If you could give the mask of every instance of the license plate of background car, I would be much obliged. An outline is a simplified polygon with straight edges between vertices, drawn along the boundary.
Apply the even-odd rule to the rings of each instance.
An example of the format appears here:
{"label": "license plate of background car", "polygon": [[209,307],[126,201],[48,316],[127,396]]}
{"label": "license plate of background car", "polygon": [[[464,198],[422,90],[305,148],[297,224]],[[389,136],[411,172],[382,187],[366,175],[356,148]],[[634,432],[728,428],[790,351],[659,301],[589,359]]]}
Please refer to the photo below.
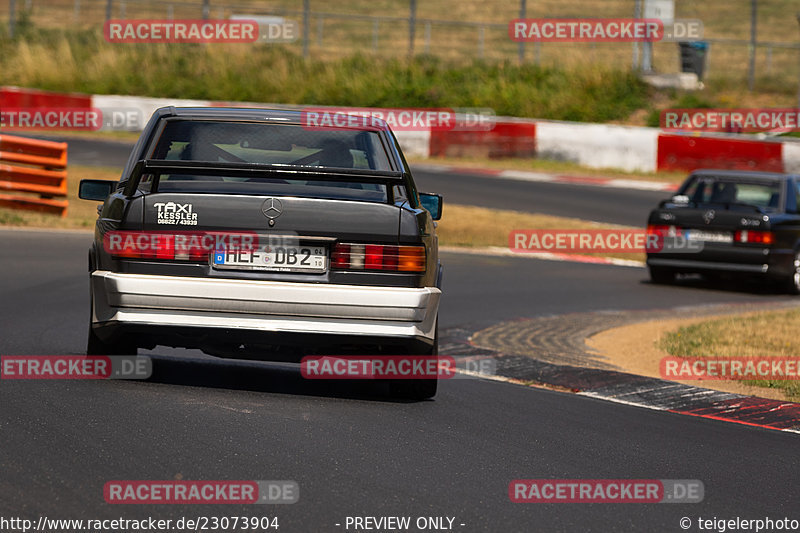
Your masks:
{"label": "license plate of background car", "polygon": [[733,235],[729,232],[715,232],[699,230],[688,230],[684,232],[687,240],[723,243],[733,243]]}

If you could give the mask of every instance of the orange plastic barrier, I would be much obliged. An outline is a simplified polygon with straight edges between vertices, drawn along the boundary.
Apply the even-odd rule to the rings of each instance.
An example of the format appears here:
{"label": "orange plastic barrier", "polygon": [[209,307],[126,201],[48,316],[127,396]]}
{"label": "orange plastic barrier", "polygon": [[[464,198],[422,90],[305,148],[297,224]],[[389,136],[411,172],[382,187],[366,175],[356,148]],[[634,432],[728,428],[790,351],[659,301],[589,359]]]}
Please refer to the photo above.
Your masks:
{"label": "orange plastic barrier", "polygon": [[34,196],[0,194],[0,206],[28,210],[57,214],[64,217],[68,208],[66,171],[67,165],[67,143],[52,142],[0,134],[0,190],[39,194],[38,198]]}

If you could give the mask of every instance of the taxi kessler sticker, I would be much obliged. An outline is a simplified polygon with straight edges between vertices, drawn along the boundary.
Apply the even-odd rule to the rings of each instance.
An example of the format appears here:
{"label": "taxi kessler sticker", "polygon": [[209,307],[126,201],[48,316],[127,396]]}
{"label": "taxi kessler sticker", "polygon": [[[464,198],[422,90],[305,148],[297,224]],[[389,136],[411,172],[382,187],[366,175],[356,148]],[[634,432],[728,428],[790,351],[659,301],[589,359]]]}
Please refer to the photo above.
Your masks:
{"label": "taxi kessler sticker", "polygon": [[193,205],[190,203],[182,204],[173,202],[163,203],[158,203],[153,204],[157,211],[157,224],[176,225],[197,225],[197,214],[193,210]]}

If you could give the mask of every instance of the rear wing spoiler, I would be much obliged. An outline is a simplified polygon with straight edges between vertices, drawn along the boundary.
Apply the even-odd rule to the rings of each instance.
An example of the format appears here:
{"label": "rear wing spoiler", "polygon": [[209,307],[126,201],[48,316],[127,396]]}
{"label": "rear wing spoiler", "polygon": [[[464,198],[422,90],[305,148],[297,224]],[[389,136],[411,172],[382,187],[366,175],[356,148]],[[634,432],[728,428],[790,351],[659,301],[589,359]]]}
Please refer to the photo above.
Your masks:
{"label": "rear wing spoiler", "polygon": [[675,202],[672,198],[659,201],[658,208],[663,208],[669,206],[693,207],[697,208],[701,205],[708,206],[714,206],[719,205],[726,206],[728,210],[733,206],[747,208],[763,215],[767,213],[762,207],[750,204],[735,202],[705,202],[701,204],[691,201],[684,203]]}
{"label": "rear wing spoiler", "polygon": [[405,172],[379,170],[302,166],[271,164],[228,162],[215,162],[168,160],[140,160],[134,167],[130,180],[138,183],[140,176],[147,174],[194,173],[200,175],[242,177],[252,178],[261,177],[279,177],[285,179],[305,179],[339,181],[359,181],[377,183],[402,184],[407,176]]}

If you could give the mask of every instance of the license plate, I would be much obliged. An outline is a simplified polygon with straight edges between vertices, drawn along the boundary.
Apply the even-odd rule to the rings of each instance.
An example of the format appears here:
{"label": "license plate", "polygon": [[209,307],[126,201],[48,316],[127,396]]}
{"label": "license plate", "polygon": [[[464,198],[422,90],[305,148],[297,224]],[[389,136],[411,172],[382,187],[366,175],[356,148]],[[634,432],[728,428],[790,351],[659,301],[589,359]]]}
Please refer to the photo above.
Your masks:
{"label": "license plate", "polygon": [[729,232],[719,232],[699,230],[688,230],[684,232],[687,240],[723,243],[733,243],[733,235]]}
{"label": "license plate", "polygon": [[293,272],[297,271],[310,272],[325,272],[327,268],[327,257],[326,248],[321,246],[270,246],[265,249],[255,250],[233,250],[227,251],[219,250],[215,251],[212,257],[213,268],[222,269],[276,271]]}

